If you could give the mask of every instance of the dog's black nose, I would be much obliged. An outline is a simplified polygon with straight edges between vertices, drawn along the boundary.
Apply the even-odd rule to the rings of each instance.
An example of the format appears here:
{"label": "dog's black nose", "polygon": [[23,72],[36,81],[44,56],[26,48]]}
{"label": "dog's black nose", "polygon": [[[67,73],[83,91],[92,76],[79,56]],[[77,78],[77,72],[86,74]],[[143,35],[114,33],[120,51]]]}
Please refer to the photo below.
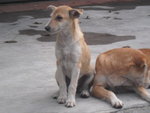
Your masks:
{"label": "dog's black nose", "polygon": [[46,26],[45,29],[46,31],[50,31],[50,27],[48,26]]}

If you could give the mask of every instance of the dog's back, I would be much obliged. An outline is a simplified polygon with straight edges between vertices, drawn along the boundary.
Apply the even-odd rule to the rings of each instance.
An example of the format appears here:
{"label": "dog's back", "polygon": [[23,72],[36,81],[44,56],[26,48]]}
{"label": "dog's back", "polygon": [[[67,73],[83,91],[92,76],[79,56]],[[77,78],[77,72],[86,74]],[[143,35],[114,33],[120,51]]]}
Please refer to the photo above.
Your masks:
{"label": "dog's back", "polygon": [[142,51],[148,58],[149,61],[150,59],[150,49],[146,48],[143,48],[138,50]]}
{"label": "dog's back", "polygon": [[[142,82],[141,81],[144,76],[145,71],[147,67],[146,61],[147,63],[147,61],[144,54],[138,50],[133,49],[129,48],[121,48],[117,49],[114,49],[101,54],[101,55],[98,56],[96,63],[96,76],[103,76],[107,79],[105,84],[114,85],[112,86],[129,85],[130,83],[131,81],[133,81],[136,83],[134,84],[138,84],[138,82]],[[96,77],[98,79],[103,77]],[[128,82],[126,81],[129,80],[130,82]],[[135,81],[135,77],[137,81]]]}

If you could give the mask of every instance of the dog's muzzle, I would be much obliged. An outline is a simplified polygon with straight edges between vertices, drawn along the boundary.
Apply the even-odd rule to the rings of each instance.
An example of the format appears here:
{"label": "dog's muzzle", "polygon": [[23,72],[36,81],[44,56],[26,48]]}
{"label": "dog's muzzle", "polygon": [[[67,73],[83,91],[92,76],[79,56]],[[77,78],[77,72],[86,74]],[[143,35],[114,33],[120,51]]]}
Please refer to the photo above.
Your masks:
{"label": "dog's muzzle", "polygon": [[46,26],[45,29],[46,31],[50,31],[52,29],[48,26]]}

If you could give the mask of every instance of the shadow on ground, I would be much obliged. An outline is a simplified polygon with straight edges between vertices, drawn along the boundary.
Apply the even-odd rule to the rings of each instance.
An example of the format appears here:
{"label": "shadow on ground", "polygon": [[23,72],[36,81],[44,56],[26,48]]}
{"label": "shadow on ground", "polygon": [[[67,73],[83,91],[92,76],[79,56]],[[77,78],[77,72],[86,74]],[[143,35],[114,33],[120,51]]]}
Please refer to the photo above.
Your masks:
{"label": "shadow on ground", "polygon": [[[129,36],[118,36],[110,34],[104,33],[97,33],[89,32],[85,32],[84,35],[86,41],[88,45],[101,45],[113,43],[123,41],[136,39],[135,36],[127,35]],[[19,33],[21,35],[30,35],[28,36],[36,35],[40,35],[40,37],[36,39],[39,41],[42,42],[52,42],[56,40],[55,35],[50,35],[46,32],[41,30],[30,29],[26,29],[24,30],[20,30]]]}

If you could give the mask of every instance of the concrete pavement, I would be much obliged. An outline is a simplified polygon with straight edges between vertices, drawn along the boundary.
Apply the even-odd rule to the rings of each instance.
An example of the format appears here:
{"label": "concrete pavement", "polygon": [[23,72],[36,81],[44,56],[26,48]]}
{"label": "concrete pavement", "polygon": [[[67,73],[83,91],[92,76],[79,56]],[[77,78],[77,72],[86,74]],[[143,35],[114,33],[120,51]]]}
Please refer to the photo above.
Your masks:
{"label": "concrete pavement", "polygon": [[[54,51],[55,39],[54,37],[49,37],[48,35],[44,30],[44,26],[48,20],[48,12],[40,10],[41,11],[35,11],[15,13],[10,13],[0,14],[0,91],[0,113],[80,113],[108,113],[112,112],[123,113],[148,113],[150,109],[149,103],[145,102],[135,94],[130,92],[116,94],[124,103],[124,107],[121,109],[116,109],[112,108],[109,104],[101,100],[96,99],[92,97],[87,99],[83,99],[77,96],[76,98],[77,104],[74,108],[67,108],[63,105],[57,104],[56,100],[52,99],[51,97],[58,89],[54,76],[56,68]],[[150,35],[149,37],[150,29],[150,6],[137,6],[131,5],[133,6],[81,6],[85,9],[84,14],[80,18],[82,31],[84,31],[87,43],[88,43],[91,50],[92,56],[92,63],[95,63],[96,56],[100,53],[110,49],[125,46],[131,46],[134,48],[150,48]]]}

